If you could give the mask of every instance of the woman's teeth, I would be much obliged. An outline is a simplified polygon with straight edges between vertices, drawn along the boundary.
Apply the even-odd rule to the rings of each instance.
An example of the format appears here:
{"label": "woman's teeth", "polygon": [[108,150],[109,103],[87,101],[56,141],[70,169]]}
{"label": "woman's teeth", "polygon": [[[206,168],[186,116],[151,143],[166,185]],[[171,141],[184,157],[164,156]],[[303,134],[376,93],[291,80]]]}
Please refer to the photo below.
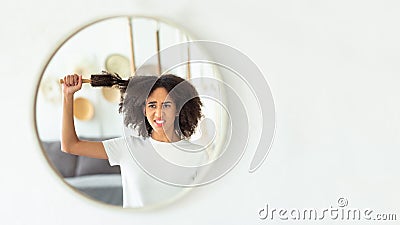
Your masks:
{"label": "woman's teeth", "polygon": [[158,124],[162,124],[166,121],[162,120],[156,120],[154,121]]}

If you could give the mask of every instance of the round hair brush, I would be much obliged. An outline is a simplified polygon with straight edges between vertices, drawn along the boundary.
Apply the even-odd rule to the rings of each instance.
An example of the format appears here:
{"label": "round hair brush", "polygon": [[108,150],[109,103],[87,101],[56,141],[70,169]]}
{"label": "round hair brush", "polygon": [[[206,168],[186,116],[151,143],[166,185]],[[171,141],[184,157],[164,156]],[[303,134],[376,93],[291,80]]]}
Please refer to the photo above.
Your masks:
{"label": "round hair brush", "polygon": [[[115,85],[117,85],[121,88],[127,87],[129,82],[129,80],[123,80],[117,73],[113,73],[113,74],[106,71],[102,71],[102,74],[92,74],[90,79],[82,79],[82,83],[89,83],[94,87],[111,87]],[[64,79],[60,79],[60,84],[64,83]]]}

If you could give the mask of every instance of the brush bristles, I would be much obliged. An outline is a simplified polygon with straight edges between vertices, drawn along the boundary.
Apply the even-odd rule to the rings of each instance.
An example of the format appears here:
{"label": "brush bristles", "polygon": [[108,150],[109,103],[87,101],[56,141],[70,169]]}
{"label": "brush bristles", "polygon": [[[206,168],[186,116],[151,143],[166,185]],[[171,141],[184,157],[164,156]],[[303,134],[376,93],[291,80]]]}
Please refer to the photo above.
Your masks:
{"label": "brush bristles", "polygon": [[111,75],[91,75],[91,85],[94,87],[100,87],[102,86],[107,87],[111,87],[116,84],[116,83]]}
{"label": "brush bristles", "polygon": [[94,87],[111,87],[115,85],[119,85],[119,87],[128,85],[128,81],[121,79],[121,77],[117,74],[103,73],[105,74],[97,74],[91,75],[91,85]]}

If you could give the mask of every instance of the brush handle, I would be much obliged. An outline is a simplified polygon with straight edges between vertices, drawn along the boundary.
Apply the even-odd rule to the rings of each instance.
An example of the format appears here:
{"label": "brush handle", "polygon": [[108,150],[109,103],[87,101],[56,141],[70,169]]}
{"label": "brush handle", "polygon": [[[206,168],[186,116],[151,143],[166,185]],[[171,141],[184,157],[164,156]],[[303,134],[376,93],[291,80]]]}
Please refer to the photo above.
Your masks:
{"label": "brush handle", "polygon": [[[89,83],[92,81],[89,79],[82,79],[82,83]],[[63,81],[65,80],[61,79],[59,80],[60,84],[63,84],[65,82]]]}

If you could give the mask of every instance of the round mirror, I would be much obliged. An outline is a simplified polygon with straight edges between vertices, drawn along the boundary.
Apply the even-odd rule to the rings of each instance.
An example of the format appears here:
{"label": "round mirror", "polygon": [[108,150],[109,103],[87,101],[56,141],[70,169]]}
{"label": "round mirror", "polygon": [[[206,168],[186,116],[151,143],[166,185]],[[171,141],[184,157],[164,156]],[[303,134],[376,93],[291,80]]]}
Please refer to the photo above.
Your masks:
{"label": "round mirror", "polygon": [[[189,49],[182,53],[182,57],[188,57],[188,63],[171,68],[163,68],[162,59],[159,54],[162,49],[191,40],[188,34],[175,26],[157,19],[145,17],[121,16],[99,20],[85,26],[66,39],[54,52],[43,70],[41,80],[37,90],[35,110],[37,134],[42,146],[43,151],[50,165],[65,182],[69,186],[77,190],[87,197],[111,205],[124,206],[124,199],[123,180],[120,166],[111,166],[109,160],[65,153],[61,149],[61,138],[63,105],[63,93],[60,79],[69,74],[80,74],[85,79],[89,79],[94,74],[100,74],[104,71],[117,74],[123,79],[128,79],[134,76],[150,75],[160,75],[163,71],[167,71],[189,81],[197,77],[201,77],[205,74],[214,78],[218,76],[214,66],[209,64],[189,64],[190,53]],[[122,116],[119,112],[120,89],[111,87],[93,87],[89,84],[83,84],[82,89],[74,94],[74,103],[73,120],[78,139],[97,142],[123,137],[126,132]],[[217,135],[224,133],[226,113],[219,105],[209,99],[202,99],[203,105],[203,116],[190,140],[200,145],[207,145],[210,140],[215,140]],[[183,196],[190,189],[181,187],[174,187],[167,192],[160,190],[161,186],[154,187],[146,184],[140,184],[141,190],[132,190],[137,187],[129,187],[132,191],[137,193],[138,198],[147,199],[128,206],[133,208],[152,207],[168,204]],[[198,83],[208,90],[213,89],[221,96],[222,92],[219,88]],[[146,63],[154,54],[157,60],[153,63]],[[216,152],[209,154],[210,158],[217,157]]]}

